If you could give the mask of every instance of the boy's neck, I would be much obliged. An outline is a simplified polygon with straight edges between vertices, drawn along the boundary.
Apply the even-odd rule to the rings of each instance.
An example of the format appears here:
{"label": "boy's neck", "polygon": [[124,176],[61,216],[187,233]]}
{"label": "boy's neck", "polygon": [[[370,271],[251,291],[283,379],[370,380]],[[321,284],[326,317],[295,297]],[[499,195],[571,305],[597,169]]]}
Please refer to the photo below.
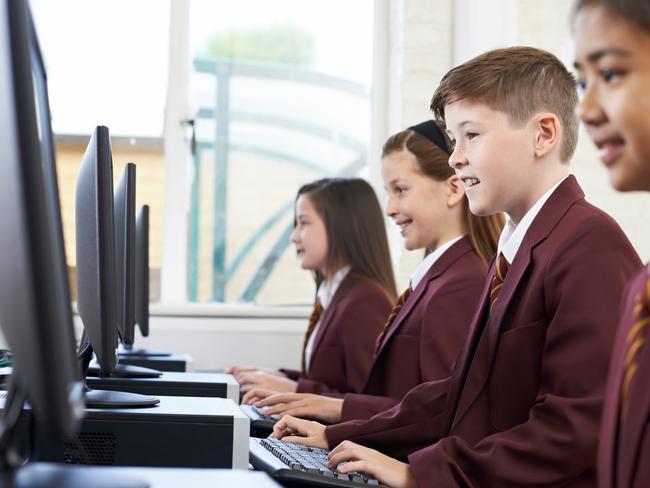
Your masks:
{"label": "boy's neck", "polygon": [[569,175],[569,169],[567,163],[560,166],[556,166],[554,171],[547,171],[535,178],[530,179],[535,183],[528,190],[520,205],[506,212],[512,223],[515,227],[518,226],[522,219],[541,197],[553,187]]}

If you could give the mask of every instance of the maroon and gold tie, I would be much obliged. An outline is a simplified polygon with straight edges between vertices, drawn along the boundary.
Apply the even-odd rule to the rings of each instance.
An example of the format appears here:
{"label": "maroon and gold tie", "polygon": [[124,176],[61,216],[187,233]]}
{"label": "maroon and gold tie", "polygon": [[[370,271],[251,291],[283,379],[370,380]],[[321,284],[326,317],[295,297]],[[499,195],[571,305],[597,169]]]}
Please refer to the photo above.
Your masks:
{"label": "maroon and gold tie", "polygon": [[306,348],[310,338],[313,333],[316,326],[323,312],[323,308],[318,298],[315,303],[311,314],[309,318],[308,326],[306,331],[303,343],[302,355],[301,362],[301,370],[304,375],[306,372]]}
{"label": "maroon and gold tie", "polygon": [[490,292],[490,313],[497,300],[503,286],[505,278],[510,266],[507,260],[503,254],[499,254],[499,256],[497,260],[495,273],[492,279],[491,287]]}
{"label": "maroon and gold tie", "polygon": [[379,353],[382,343],[391,325],[403,307],[406,301],[412,292],[412,288],[409,286],[399,297],[396,303],[392,309],[386,322],[384,326],[377,339],[375,350],[375,356]]}
{"label": "maroon and gold tie", "polygon": [[624,357],[623,372],[623,376],[620,394],[620,421],[622,422],[627,412],[628,406],[628,398],[630,386],[638,368],[641,352],[645,345],[647,340],[647,330],[650,323],[650,278],[646,278],[642,288],[635,293],[635,306],[633,312],[634,322],[627,335],[626,340],[626,353]]}

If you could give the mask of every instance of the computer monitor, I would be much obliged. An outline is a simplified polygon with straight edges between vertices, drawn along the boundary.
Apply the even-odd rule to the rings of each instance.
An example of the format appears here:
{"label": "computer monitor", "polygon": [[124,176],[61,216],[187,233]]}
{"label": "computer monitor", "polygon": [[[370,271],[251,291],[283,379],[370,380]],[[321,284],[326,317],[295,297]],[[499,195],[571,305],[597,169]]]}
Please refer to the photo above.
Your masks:
{"label": "computer monitor", "polygon": [[[78,310],[85,329],[86,340],[80,345],[80,356],[82,360],[82,372],[85,377],[93,350],[96,355],[101,375],[109,376],[117,370],[118,296],[119,287],[116,278],[116,246],[112,170],[112,155],[108,128],[99,125],[93,132],[82,161],[77,183],[76,206],[77,280],[78,291],[77,296]],[[158,403],[157,398],[125,393],[95,390],[87,392],[86,403],[98,407],[137,406],[151,406]],[[136,367],[122,367],[122,371],[133,371]],[[160,372],[154,371],[144,376],[158,376]]]}
{"label": "computer monitor", "polygon": [[115,189],[114,198],[115,234],[117,295],[118,315],[117,323],[123,346],[128,347],[133,345],[134,339],[135,309],[136,305],[135,301],[136,287],[135,279],[136,275],[135,263],[136,259],[136,218],[135,213],[136,179],[136,165],[128,162]]}
{"label": "computer monitor", "polygon": [[[0,261],[0,322],[6,339],[13,352],[14,372],[3,414],[2,432],[0,436],[0,476],[3,486],[96,486],[86,475],[55,466],[43,469],[19,465],[21,461],[15,456],[17,443],[15,436],[18,417],[26,398],[30,402],[39,428],[44,428],[59,439],[76,433],[83,410],[83,388],[75,355],[74,334],[60,212],[45,70],[27,1],[21,0],[0,0],[0,162],[0,253],[3,257]],[[110,486],[142,486],[141,482],[121,484],[112,478]]]}
{"label": "computer monitor", "polygon": [[149,286],[150,275],[149,266],[149,205],[144,205],[139,210],[136,217],[136,266],[135,309],[135,320],[143,337],[149,337],[149,297],[150,293]]}
{"label": "computer monitor", "polygon": [[[149,205],[144,205],[139,210],[136,217],[136,241],[135,264],[135,322],[139,327],[143,337],[147,337],[149,333],[149,221]],[[135,356],[143,356],[147,357],[158,356],[170,356],[170,353],[158,351],[146,348],[136,348],[131,344],[123,343],[123,347],[119,352],[120,356],[130,357]],[[134,329],[132,334],[135,335]]]}
{"label": "computer monitor", "polygon": [[79,419],[79,407],[83,405],[83,393],[74,351],[74,335],[67,274],[56,184],[47,184],[56,180],[45,73],[26,4],[6,0],[2,2],[0,48],[0,162],[0,256],[0,323],[14,356],[14,374],[17,388],[23,390],[46,428],[60,434],[72,434]]}
{"label": "computer monitor", "polygon": [[112,159],[108,127],[99,126],[93,132],[82,161],[76,188],[76,245],[77,267],[77,307],[89,342],[96,356],[102,373],[109,376],[118,363],[117,350],[118,339],[117,320],[118,315],[114,226],[112,198]]}

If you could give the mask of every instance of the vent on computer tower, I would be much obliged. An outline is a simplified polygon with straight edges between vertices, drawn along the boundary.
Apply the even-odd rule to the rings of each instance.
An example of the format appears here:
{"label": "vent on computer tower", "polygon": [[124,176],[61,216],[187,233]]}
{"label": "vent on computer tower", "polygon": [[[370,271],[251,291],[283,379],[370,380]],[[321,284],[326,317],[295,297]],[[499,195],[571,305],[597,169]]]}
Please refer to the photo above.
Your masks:
{"label": "vent on computer tower", "polygon": [[116,440],[114,433],[98,432],[82,432],[77,435],[76,439],[65,442],[64,451],[64,462],[68,464],[103,465],[114,465],[115,461]]}

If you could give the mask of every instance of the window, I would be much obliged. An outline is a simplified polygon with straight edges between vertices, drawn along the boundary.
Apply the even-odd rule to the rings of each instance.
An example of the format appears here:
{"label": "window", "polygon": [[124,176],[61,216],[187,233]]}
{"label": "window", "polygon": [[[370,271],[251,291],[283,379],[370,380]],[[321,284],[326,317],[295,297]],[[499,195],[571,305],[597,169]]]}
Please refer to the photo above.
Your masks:
{"label": "window", "polygon": [[149,204],[151,209],[150,255],[152,270],[152,299],[159,297],[159,282],[162,247],[162,220],[164,165],[162,136],[166,90],[169,28],[169,2],[157,0],[126,1],[70,0],[59,2],[32,0],[31,5],[47,70],[53,129],[56,141],[57,166],[67,258],[71,271],[72,292],[75,296],[75,191],[78,169],[94,126],[105,125],[110,129],[113,149],[114,179],[119,177],[126,163],[132,161],[137,165],[137,205]]}
{"label": "window", "polygon": [[368,0],[356,2],[332,1],[318,5],[297,0],[222,2],[194,0],[191,5],[189,30],[192,59],[191,101],[195,109],[195,151],[192,159],[188,248],[188,296],[191,301],[237,301],[270,304],[312,302],[314,290],[310,275],[298,267],[289,237],[293,220],[293,201],[297,190],[303,183],[326,176],[363,174],[366,169],[370,128],[370,83],[371,79],[373,2]]}

